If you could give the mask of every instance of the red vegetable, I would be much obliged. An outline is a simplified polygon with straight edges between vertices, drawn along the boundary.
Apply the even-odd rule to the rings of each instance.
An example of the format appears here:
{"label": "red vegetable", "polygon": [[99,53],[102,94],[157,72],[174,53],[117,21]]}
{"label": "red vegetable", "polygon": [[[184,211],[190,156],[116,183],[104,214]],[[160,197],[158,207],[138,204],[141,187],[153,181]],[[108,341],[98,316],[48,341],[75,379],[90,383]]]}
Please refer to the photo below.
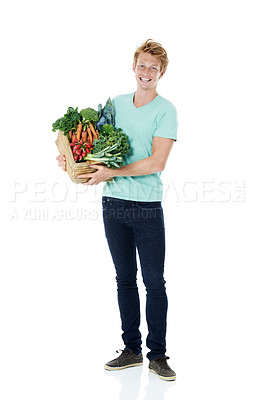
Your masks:
{"label": "red vegetable", "polygon": [[83,150],[82,157],[85,157],[87,153],[88,152],[84,151]]}
{"label": "red vegetable", "polygon": [[80,144],[78,144],[74,146],[74,150],[76,150],[80,149]]}
{"label": "red vegetable", "polygon": [[76,154],[81,155],[82,153],[82,149],[78,149],[77,151],[76,149]]}
{"label": "red vegetable", "polygon": [[75,155],[74,158],[76,162],[78,159],[78,155]]}

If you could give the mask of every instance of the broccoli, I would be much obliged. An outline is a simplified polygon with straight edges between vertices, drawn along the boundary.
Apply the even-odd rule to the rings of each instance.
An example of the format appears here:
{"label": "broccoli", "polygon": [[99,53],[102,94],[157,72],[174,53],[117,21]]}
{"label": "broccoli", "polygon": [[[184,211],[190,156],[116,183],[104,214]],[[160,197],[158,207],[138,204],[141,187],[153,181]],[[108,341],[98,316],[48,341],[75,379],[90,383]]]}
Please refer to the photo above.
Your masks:
{"label": "broccoli", "polygon": [[80,114],[81,114],[83,119],[82,122],[84,124],[86,124],[90,121],[97,122],[99,119],[98,112],[95,110],[91,108],[81,109]]}

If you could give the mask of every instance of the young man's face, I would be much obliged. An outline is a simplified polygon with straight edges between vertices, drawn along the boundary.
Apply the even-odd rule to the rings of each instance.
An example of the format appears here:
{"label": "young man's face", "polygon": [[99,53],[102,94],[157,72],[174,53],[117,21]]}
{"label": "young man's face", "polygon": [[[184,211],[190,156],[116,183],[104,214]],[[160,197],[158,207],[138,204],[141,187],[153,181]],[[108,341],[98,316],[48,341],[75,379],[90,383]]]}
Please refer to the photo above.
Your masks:
{"label": "young man's face", "polygon": [[140,53],[138,57],[136,65],[133,62],[133,69],[137,83],[140,88],[144,90],[151,90],[156,88],[158,81],[164,74],[161,70],[161,64],[160,60],[148,53]]}

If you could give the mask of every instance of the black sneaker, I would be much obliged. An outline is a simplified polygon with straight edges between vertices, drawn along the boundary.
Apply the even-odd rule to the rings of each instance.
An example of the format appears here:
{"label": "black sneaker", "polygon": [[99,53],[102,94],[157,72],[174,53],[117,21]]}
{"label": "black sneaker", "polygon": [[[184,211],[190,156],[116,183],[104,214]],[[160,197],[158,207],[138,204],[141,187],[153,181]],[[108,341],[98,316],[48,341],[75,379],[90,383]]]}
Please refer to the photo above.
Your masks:
{"label": "black sneaker", "polygon": [[158,375],[161,379],[168,380],[175,380],[176,378],[176,374],[169,366],[167,362],[168,357],[165,356],[165,357],[158,358],[151,361],[150,360],[149,366],[149,370],[154,373]]}
{"label": "black sneaker", "polygon": [[132,352],[132,351],[128,349],[126,350],[118,350],[116,351],[117,353],[122,352],[120,356],[115,359],[111,361],[110,361],[104,365],[104,368],[108,370],[119,370],[135,366],[139,366],[143,364],[143,359],[142,354],[137,355]]}

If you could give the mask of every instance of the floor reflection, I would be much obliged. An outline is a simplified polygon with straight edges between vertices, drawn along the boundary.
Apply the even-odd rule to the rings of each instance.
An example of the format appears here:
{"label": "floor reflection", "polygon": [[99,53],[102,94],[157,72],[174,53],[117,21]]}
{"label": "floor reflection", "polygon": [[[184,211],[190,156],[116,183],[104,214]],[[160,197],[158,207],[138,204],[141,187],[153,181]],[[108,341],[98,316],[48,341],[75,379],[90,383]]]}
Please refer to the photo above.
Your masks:
{"label": "floor reflection", "polygon": [[175,385],[175,381],[170,382],[166,382],[147,370],[143,369],[143,367],[135,367],[133,368],[128,368],[123,370],[115,371],[104,371],[108,376],[113,377],[120,384],[121,388],[118,400],[165,400],[165,394]]}
{"label": "floor reflection", "polygon": [[163,400],[168,397],[166,396],[165,398],[165,393],[166,393],[175,385],[175,381],[165,381],[161,379],[154,374],[150,372],[148,372],[148,383],[146,386],[146,393],[144,398],[143,396],[143,400]]}
{"label": "floor reflection", "polygon": [[137,400],[139,396],[140,392],[141,382],[141,377],[143,369],[142,367],[132,367],[134,368],[129,368],[117,371],[105,371],[105,373],[109,376],[113,376],[117,382],[121,385],[121,389],[119,395],[119,400]]}

